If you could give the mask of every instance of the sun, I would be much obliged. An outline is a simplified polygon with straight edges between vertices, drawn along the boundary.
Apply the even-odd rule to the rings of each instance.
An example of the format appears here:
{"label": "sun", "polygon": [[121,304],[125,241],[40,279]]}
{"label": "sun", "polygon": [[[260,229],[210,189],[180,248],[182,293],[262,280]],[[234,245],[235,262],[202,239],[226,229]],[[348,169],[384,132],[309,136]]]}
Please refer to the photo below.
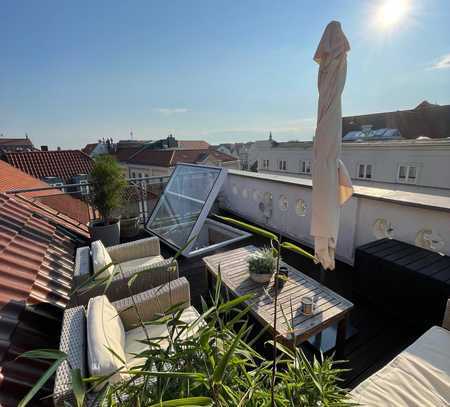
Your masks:
{"label": "sun", "polygon": [[382,2],[377,11],[376,20],[379,26],[383,28],[390,28],[401,22],[405,18],[409,11],[410,7],[410,0],[386,0]]}

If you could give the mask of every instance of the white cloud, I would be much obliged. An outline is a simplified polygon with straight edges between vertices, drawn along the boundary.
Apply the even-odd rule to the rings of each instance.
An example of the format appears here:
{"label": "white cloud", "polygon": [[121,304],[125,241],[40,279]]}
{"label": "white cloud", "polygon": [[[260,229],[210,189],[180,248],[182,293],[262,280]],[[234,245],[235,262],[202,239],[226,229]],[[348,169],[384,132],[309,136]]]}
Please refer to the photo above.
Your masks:
{"label": "white cloud", "polygon": [[433,64],[431,68],[434,69],[450,69],[450,53],[440,57],[440,58],[437,62]]}
{"label": "white cloud", "polygon": [[186,113],[190,111],[189,109],[185,108],[156,108],[152,110],[167,116],[180,113]]}

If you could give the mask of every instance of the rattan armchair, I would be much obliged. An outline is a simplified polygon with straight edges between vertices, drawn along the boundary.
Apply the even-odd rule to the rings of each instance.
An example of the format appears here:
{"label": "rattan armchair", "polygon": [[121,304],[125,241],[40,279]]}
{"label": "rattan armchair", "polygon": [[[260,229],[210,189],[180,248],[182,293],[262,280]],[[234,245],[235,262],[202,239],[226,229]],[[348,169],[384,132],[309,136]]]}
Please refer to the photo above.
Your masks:
{"label": "rattan armchair", "polygon": [[[100,295],[105,294],[110,301],[115,301],[129,296],[155,287],[178,278],[179,274],[177,261],[171,258],[163,259],[160,253],[160,243],[158,237],[151,237],[106,248],[114,264],[114,277],[105,293],[105,284],[91,285],[91,289],[81,288],[86,281],[92,278],[93,273],[91,255],[89,247],[82,247],[77,250],[73,284],[74,290],[68,307],[72,307],[87,304],[90,298]],[[159,260],[150,265],[139,264],[139,260],[153,257]],[[127,285],[129,280],[135,273],[139,273],[131,288]]]}
{"label": "rattan armchair", "polygon": [[[60,343],[60,351],[67,353],[67,360],[62,363],[57,370],[55,378],[53,400],[55,406],[74,405],[74,400],[71,383],[71,369],[80,369],[81,375],[86,378],[89,374],[87,360],[86,314],[84,306],[78,306],[73,308],[66,309],[63,319]],[[133,296],[133,300],[129,297],[112,303],[116,309],[127,331],[139,325],[139,318],[133,305],[133,301],[136,305],[143,320],[148,321],[153,319],[174,305],[181,304],[186,308],[190,306],[190,286],[186,278],[182,277],[158,287],[145,291]],[[98,393],[90,391],[87,396],[87,406],[93,406]]]}

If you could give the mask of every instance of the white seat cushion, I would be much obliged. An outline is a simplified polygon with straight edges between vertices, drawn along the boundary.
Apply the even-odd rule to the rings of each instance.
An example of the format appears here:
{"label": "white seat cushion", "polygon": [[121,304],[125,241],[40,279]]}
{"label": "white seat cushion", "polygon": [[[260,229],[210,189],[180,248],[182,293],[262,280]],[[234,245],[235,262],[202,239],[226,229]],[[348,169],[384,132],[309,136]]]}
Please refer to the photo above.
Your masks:
{"label": "white seat cushion", "polygon": [[127,271],[136,269],[137,267],[146,266],[151,266],[164,260],[164,259],[161,255],[157,255],[155,256],[154,256],[139,258],[120,263],[120,267],[121,271],[125,272]]}
{"label": "white seat cushion", "polygon": [[[146,341],[147,337],[142,327],[137,327],[126,332],[125,345],[125,350],[128,369],[141,365],[145,362],[145,358],[137,358],[134,356],[148,349],[148,345],[139,341],[143,340]],[[149,338],[168,338],[169,334],[168,329],[166,324],[162,324],[158,325],[147,325],[146,327]],[[181,315],[180,320],[186,323],[190,323],[196,320],[200,315],[192,305],[184,310]],[[199,324],[194,327],[186,330],[181,336],[185,338],[193,335],[197,332]],[[168,339],[155,339],[164,350],[170,345]]]}
{"label": "white seat cushion", "polygon": [[351,394],[352,400],[363,406],[392,406],[425,407],[446,406],[450,405],[450,332],[443,328],[435,326],[431,328],[416,341],[387,365],[352,390]]}
{"label": "white seat cushion", "polygon": [[[91,248],[93,268],[94,274],[98,273],[101,269],[108,265],[112,263],[112,260],[107,250],[101,241],[97,240],[91,244]],[[104,278],[108,277],[113,273],[114,269],[114,265],[109,266],[103,273],[99,274],[98,278]]]}
{"label": "white seat cushion", "polygon": [[[124,326],[116,310],[105,295],[90,298],[87,309],[87,328],[88,360],[88,367],[91,375],[98,376],[108,375],[124,365],[123,361],[126,361],[125,350],[125,343],[126,343]],[[112,383],[119,381],[125,376],[120,373],[116,373],[108,380]],[[115,356],[109,349],[113,350],[118,357]]]}

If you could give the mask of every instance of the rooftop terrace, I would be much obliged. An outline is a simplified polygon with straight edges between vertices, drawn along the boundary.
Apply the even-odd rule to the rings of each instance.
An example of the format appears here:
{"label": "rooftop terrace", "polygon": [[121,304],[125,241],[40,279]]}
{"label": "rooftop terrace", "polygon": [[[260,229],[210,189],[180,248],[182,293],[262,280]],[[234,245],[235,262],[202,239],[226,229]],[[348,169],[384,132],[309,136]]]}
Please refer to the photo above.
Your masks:
{"label": "rooftop terrace", "polygon": [[[358,291],[357,286],[359,276],[355,256],[356,248],[382,238],[394,238],[411,245],[417,244],[420,231],[427,230],[443,239],[438,251],[448,256],[450,252],[450,241],[448,237],[450,201],[449,197],[380,188],[357,186],[353,197],[342,213],[337,254],[337,270],[325,273],[324,284],[340,295],[352,302],[355,306],[350,315],[350,327],[345,356],[349,370],[344,374],[345,386],[352,388],[389,361],[421,335],[435,321],[423,319],[414,323],[374,303]],[[228,174],[210,214],[223,214],[252,223],[282,235],[288,240],[302,245],[307,249],[313,246],[309,235],[311,195],[311,180],[233,170],[229,170]],[[179,259],[180,275],[186,277],[191,285],[191,294],[194,306],[200,307],[200,298],[207,296],[208,285],[207,274],[202,260],[204,256],[251,244],[261,247],[267,244],[267,240],[254,236],[224,247],[219,247],[204,255]],[[128,180],[139,188],[140,194],[138,205],[142,223],[139,235],[129,240],[134,240],[149,236],[143,226],[149,218],[168,178],[154,178]],[[320,268],[298,254],[290,253],[283,258],[290,265],[316,280],[320,279]],[[52,199],[58,199],[59,195],[49,195],[46,189],[38,189],[29,200],[41,205],[44,196],[47,205]],[[96,215],[77,188],[72,192],[65,192],[85,202],[86,215],[91,218]],[[162,244],[162,257],[174,256],[174,249]],[[322,339],[323,348],[332,350],[331,340],[325,335]],[[381,218],[389,226],[389,230],[380,230],[375,227]],[[305,343],[302,347],[309,356],[315,352],[315,347]],[[270,358],[270,353],[263,345],[264,338],[258,342],[257,347]],[[74,215],[64,213],[64,208],[58,208],[57,216]],[[20,191],[15,191],[9,195],[20,195]]]}

